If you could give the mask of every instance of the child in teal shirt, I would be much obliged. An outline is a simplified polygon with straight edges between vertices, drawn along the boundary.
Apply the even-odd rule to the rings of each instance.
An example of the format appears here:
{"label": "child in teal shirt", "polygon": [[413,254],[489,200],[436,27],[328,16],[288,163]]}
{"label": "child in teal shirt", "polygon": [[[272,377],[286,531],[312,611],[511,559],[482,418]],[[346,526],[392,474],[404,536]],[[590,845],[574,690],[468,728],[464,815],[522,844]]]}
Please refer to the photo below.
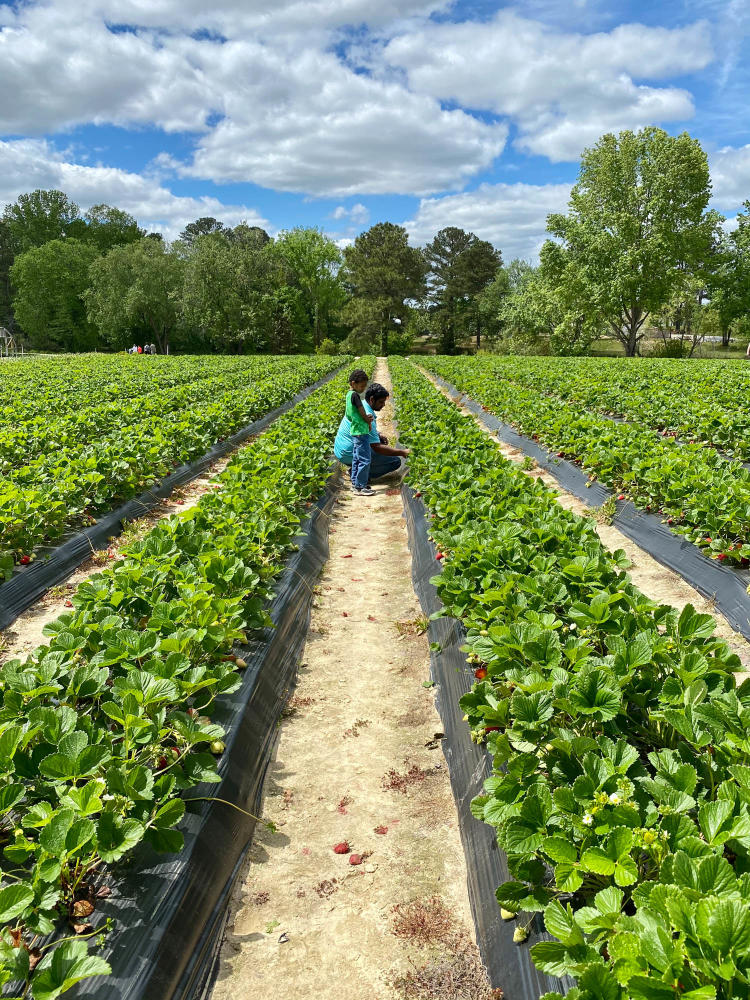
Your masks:
{"label": "child in teal shirt", "polygon": [[346,397],[346,416],[350,423],[352,440],[352,459],[351,474],[352,492],[356,495],[372,496],[374,492],[368,485],[369,471],[371,460],[371,450],[369,434],[373,416],[365,411],[361,397],[367,387],[368,375],[361,369],[356,369],[351,373],[349,381],[350,387]]}

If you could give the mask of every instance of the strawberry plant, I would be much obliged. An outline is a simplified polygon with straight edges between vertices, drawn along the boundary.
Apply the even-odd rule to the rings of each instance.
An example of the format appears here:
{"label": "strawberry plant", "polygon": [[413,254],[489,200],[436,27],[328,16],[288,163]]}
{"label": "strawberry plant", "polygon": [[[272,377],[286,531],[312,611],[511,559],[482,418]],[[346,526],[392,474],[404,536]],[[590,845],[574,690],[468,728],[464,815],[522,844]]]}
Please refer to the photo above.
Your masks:
{"label": "strawberry plant", "polygon": [[[27,420],[0,426],[0,468],[4,473],[0,489],[0,570],[7,579],[14,564],[42,543],[56,543],[68,529],[86,526],[97,516],[169,474],[173,468],[205,453],[211,446],[292,397],[295,393],[342,363],[342,359],[310,357],[255,358],[221,359],[229,370],[224,374],[216,365],[197,367],[192,359],[151,359],[158,376],[160,361],[170,362],[173,377],[184,360],[189,380],[185,386],[178,382],[163,391],[146,392],[143,387],[124,403],[111,395],[105,403],[81,408],[83,390],[74,382],[69,401],[77,407],[66,410],[56,419],[44,422],[31,413]],[[121,359],[109,359],[108,364],[116,377]]]}
{"label": "strawberry plant", "polygon": [[[484,358],[429,358],[425,366],[469,394],[520,431],[581,466],[594,479],[601,480],[642,509],[660,512],[674,531],[703,546],[708,554],[732,566],[750,566],[750,471],[736,461],[730,461],[699,443],[680,441],[634,423],[615,422],[557,398],[545,395],[496,375],[494,365],[486,366]],[[705,549],[704,537],[711,536],[710,546]]]}
{"label": "strawberry plant", "polygon": [[[750,861],[750,683],[736,680],[741,661],[715,633],[713,619],[687,606],[680,610],[648,599],[629,580],[624,553],[605,550],[592,523],[561,508],[550,491],[502,457],[496,445],[406,361],[393,361],[401,438],[411,449],[411,477],[432,514],[431,533],[446,557],[436,583],[446,614],[463,620],[475,684],[461,702],[474,740],[488,746],[494,772],[471,807],[476,818],[493,825],[512,877],[497,890],[504,915],[541,913],[553,940],[532,945],[531,959],[550,976],[573,975],[577,1000],[634,1000],[679,998],[734,1000],[747,996],[750,983],[750,927],[747,920]],[[518,917],[517,942],[528,938],[528,918]]]}
{"label": "strawberry plant", "polygon": [[147,536],[127,547],[114,565],[81,584],[71,598],[72,607],[44,628],[46,641],[25,660],[7,661],[0,676],[0,814],[3,818],[0,870],[0,985],[19,983],[14,994],[37,1000],[52,1000],[85,977],[107,973],[107,962],[87,952],[87,941],[61,935],[66,923],[84,927],[96,907],[98,878],[106,866],[123,860],[144,839],[157,851],[173,853],[184,845],[179,827],[186,808],[181,795],[202,782],[216,782],[225,733],[211,718],[218,700],[239,688],[244,661],[232,654],[232,645],[245,642],[249,631],[269,625],[266,604],[309,505],[320,493],[330,473],[330,444],[339,420],[346,383],[345,373],[275,422],[267,432],[236,454],[220,478],[220,488],[203,496],[197,505],[159,522]]}

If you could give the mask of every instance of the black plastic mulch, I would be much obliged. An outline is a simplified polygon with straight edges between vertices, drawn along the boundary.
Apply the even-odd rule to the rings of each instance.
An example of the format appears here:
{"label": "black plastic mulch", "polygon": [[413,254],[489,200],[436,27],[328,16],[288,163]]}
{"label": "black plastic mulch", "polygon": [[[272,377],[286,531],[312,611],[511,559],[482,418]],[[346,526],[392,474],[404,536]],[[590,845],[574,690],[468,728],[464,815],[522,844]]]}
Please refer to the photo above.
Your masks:
{"label": "black plastic mulch", "polygon": [[212,464],[252,437],[262,432],[273,422],[335,376],[341,369],[336,369],[303,390],[282,405],[215,445],[201,457],[176,469],[155,486],[99,518],[93,525],[72,535],[56,547],[40,551],[38,558],[28,566],[18,566],[10,579],[0,585],[0,629],[6,628],[49,589],[64,580],[97,549],[105,548],[111,539],[121,533],[125,523],[143,517],[155,508],[176,489],[194,480]]}

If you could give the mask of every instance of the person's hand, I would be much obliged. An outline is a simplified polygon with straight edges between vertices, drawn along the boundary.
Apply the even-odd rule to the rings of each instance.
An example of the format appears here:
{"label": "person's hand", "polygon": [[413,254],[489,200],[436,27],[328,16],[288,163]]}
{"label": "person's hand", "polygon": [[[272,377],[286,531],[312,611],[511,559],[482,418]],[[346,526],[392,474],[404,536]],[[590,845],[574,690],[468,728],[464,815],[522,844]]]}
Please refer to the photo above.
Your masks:
{"label": "person's hand", "polygon": [[382,434],[379,434],[380,443],[386,445],[390,442],[389,441],[388,437]]}
{"label": "person's hand", "polygon": [[365,413],[365,418],[369,426],[371,426],[374,419],[375,419],[373,414],[371,414],[367,413],[366,415]]}
{"label": "person's hand", "polygon": [[398,450],[401,457],[406,458],[409,456],[409,449],[403,448]]}

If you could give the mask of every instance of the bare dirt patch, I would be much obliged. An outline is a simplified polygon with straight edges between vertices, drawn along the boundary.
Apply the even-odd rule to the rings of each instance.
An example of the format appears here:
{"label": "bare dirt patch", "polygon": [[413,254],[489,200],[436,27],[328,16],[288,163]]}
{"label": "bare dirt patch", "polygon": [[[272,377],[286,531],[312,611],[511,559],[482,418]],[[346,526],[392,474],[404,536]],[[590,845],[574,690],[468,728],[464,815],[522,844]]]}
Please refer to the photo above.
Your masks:
{"label": "bare dirt patch", "polygon": [[[396,622],[417,622],[421,612],[411,584],[411,564],[400,496],[379,485],[372,499],[342,493],[332,516],[330,559],[320,581],[295,697],[296,710],[282,721],[275,757],[266,778],[264,814],[278,829],[258,829],[247,868],[234,894],[231,919],[211,1000],[272,996],[277,1000],[297,1000],[302,996],[339,1000],[345,997],[493,1000],[472,937],[463,852],[447,770],[435,734],[441,729],[431,691],[421,686],[429,673],[428,641],[418,629],[398,630]],[[392,932],[394,904],[433,899],[452,915],[458,939],[433,941],[428,949]],[[473,978],[472,993],[459,984],[456,992],[423,992],[430,977],[436,984],[444,970],[455,985]],[[420,774],[403,794],[382,784],[390,772],[401,775]],[[266,891],[271,900],[260,910],[252,898]],[[380,429],[389,432],[388,407],[379,418]],[[381,363],[375,377],[387,386],[387,368]],[[459,959],[450,951],[460,937]],[[284,809],[284,791],[294,794]]]}
{"label": "bare dirt patch", "polygon": [[564,490],[553,476],[528,458],[522,451],[507,444],[492,434],[462,402],[464,394],[454,395],[445,390],[432,379],[429,372],[421,368],[421,372],[466,415],[474,419],[477,424],[496,444],[504,457],[517,463],[526,474],[541,481],[557,495],[557,502],[566,509],[580,516],[594,518],[597,533],[605,546],[611,551],[622,549],[631,563],[628,573],[635,585],[645,594],[656,601],[680,607],[689,603],[699,612],[711,614],[717,621],[717,634],[727,641],[742,661],[745,672],[750,672],[750,644],[740,634],[736,633],[711,600],[705,598],[679,575],[660,563],[619,531],[615,526],[607,523],[606,513],[599,516],[576,497]]}

